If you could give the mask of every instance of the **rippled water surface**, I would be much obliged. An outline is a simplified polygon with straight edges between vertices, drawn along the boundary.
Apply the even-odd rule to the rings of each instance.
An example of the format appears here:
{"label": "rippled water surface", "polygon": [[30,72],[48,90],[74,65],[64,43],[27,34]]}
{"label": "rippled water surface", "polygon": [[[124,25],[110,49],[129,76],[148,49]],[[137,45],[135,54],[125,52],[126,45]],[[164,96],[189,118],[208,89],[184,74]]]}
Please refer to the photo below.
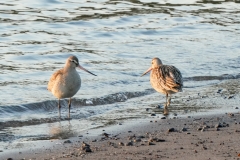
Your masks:
{"label": "rippled water surface", "polygon": [[[126,118],[133,118],[140,117],[141,107],[164,101],[164,97],[157,98],[158,94],[150,89],[149,76],[139,77],[142,73],[150,67],[152,57],[158,57],[166,64],[173,65],[180,69],[185,80],[184,84],[186,88],[217,83],[223,79],[233,78],[240,78],[240,1],[213,1],[167,0],[163,1],[155,0],[127,0],[123,1],[101,0],[82,1],[74,0],[43,0],[39,1],[23,0],[10,0],[0,3],[0,86],[1,90],[0,103],[0,122],[9,127],[23,125],[38,125],[43,123],[56,122],[57,115],[57,104],[56,99],[47,89],[48,80],[53,72],[63,67],[67,57],[75,54],[79,59],[81,65],[97,75],[96,77],[79,70],[82,81],[82,86],[79,92],[74,96],[73,108],[73,116],[74,120],[80,120],[89,127],[96,118],[104,120],[104,116],[111,119],[110,115],[105,113],[111,112],[111,115],[121,115]],[[141,101],[142,96],[152,97]],[[44,133],[33,133],[33,135],[40,135]],[[127,111],[132,108],[134,112]],[[89,121],[83,120],[89,117]],[[67,113],[63,111],[63,116]]]}

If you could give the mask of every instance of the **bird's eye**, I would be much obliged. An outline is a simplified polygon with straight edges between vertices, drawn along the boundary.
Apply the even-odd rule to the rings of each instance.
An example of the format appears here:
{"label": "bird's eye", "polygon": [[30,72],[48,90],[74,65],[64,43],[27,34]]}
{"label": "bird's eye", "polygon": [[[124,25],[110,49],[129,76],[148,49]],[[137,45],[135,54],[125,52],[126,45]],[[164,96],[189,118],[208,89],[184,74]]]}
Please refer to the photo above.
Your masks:
{"label": "bird's eye", "polygon": [[72,60],[70,61],[76,64],[79,64],[75,61],[77,60]]}

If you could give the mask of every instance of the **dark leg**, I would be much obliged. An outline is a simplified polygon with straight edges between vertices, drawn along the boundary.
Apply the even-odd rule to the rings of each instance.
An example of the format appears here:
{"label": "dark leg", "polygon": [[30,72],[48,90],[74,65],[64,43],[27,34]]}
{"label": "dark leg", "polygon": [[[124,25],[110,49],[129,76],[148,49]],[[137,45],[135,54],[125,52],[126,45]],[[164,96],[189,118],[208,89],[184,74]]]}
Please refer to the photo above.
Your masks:
{"label": "dark leg", "polygon": [[164,113],[162,114],[167,115],[169,114],[168,105],[169,100],[168,102],[169,99],[168,98],[168,94],[166,94],[166,102],[164,108]]}
{"label": "dark leg", "polygon": [[60,99],[58,99],[58,103],[59,113],[59,118],[61,118],[61,110]]}
{"label": "dark leg", "polygon": [[70,120],[70,115],[71,103],[71,97],[69,100],[69,105],[68,103],[69,110],[68,117]]}

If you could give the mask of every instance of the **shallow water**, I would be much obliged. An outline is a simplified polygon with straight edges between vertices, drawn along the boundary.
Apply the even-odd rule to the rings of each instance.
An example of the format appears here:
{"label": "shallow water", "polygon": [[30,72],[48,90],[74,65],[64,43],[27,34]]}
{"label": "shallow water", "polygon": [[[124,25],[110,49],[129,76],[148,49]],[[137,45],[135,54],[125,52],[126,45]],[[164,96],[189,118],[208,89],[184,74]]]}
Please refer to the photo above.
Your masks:
{"label": "shallow water", "polygon": [[[13,135],[13,140],[24,139],[24,135],[30,130],[35,130],[28,138],[45,136],[51,137],[50,132],[45,132],[58,122],[57,102],[51,93],[47,91],[47,83],[52,73],[63,66],[68,56],[75,55],[79,58],[81,65],[97,75],[97,78],[79,70],[82,80],[82,86],[79,92],[74,96],[72,116],[72,123],[81,125],[78,130],[83,130],[104,125],[113,119],[137,118],[146,116],[145,108],[164,102],[164,96],[160,96],[152,90],[149,81],[149,76],[139,77],[142,73],[150,67],[152,57],[158,57],[162,59],[163,63],[173,65],[180,69],[184,78],[184,93],[180,93],[178,98],[184,95],[188,96],[187,89],[196,88],[203,89],[207,86],[216,84],[225,79],[233,79],[240,78],[240,35],[240,4],[236,1],[193,1],[185,0],[181,1],[171,0],[161,2],[148,0],[133,1],[135,0],[121,1],[96,0],[80,2],[75,0],[62,1],[58,0],[31,1],[27,0],[14,0],[0,3],[0,63],[1,67],[0,85],[1,89],[0,104],[0,121],[3,134]],[[67,116],[67,106],[62,112],[63,117]],[[38,133],[36,128],[49,128]],[[63,99],[65,106],[67,105],[67,101]],[[7,127],[18,127],[12,129]],[[1,138],[0,141],[6,143]]]}

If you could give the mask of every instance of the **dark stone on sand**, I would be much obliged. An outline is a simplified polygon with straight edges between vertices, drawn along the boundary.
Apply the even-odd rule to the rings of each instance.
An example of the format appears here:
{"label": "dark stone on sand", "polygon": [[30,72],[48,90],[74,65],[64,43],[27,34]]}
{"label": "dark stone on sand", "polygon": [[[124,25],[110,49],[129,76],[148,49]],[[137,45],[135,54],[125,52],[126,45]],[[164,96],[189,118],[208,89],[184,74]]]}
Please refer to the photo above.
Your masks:
{"label": "dark stone on sand", "polygon": [[90,145],[84,142],[82,144],[82,149],[81,147],[82,151],[87,152],[92,152],[91,148],[90,150]]}
{"label": "dark stone on sand", "polygon": [[177,116],[177,113],[172,114],[175,116]]}
{"label": "dark stone on sand", "polygon": [[220,128],[224,126],[220,123],[219,123],[215,125],[215,128]]}
{"label": "dark stone on sand", "polygon": [[161,119],[166,119],[166,117],[161,117]]}
{"label": "dark stone on sand", "polygon": [[156,142],[165,142],[165,140],[163,139],[157,139]]}
{"label": "dark stone on sand", "polygon": [[176,130],[174,128],[170,128],[169,130],[168,128],[168,132],[174,132]]}
{"label": "dark stone on sand", "polygon": [[184,132],[188,130],[186,128],[182,128],[183,133]]}
{"label": "dark stone on sand", "polygon": [[227,98],[230,99],[231,99],[235,96],[233,95],[232,95]]}
{"label": "dark stone on sand", "polygon": [[127,146],[133,146],[133,142],[131,141],[129,142],[128,142],[124,145]]}
{"label": "dark stone on sand", "polygon": [[106,133],[103,133],[102,135],[108,138],[110,134]]}
{"label": "dark stone on sand", "polygon": [[200,131],[204,128],[200,127],[196,130]]}
{"label": "dark stone on sand", "polygon": [[223,89],[218,89],[217,93],[220,93],[222,90]]}
{"label": "dark stone on sand", "polygon": [[149,111],[149,108],[146,108],[146,111]]}
{"label": "dark stone on sand", "polygon": [[141,139],[139,138],[135,139],[134,138],[134,142],[141,142]]}
{"label": "dark stone on sand", "polygon": [[235,109],[240,109],[237,107],[235,107]]}
{"label": "dark stone on sand", "polygon": [[156,114],[152,113],[151,116],[156,116]]}
{"label": "dark stone on sand", "polygon": [[142,139],[140,138],[145,138],[145,136],[144,136],[140,135],[142,136],[137,136],[137,138]]}
{"label": "dark stone on sand", "polygon": [[67,141],[64,141],[64,143],[73,143],[69,140],[65,140]]}
{"label": "dark stone on sand", "polygon": [[148,145],[156,145],[154,143],[150,142],[148,142]]}
{"label": "dark stone on sand", "polygon": [[131,133],[133,131],[128,131],[128,133]]}
{"label": "dark stone on sand", "polygon": [[11,158],[7,158],[7,160],[14,160]]}
{"label": "dark stone on sand", "polygon": [[124,146],[124,143],[123,142],[119,142],[120,147],[121,146]]}
{"label": "dark stone on sand", "polygon": [[216,131],[219,131],[221,129],[217,128],[216,127]]}

